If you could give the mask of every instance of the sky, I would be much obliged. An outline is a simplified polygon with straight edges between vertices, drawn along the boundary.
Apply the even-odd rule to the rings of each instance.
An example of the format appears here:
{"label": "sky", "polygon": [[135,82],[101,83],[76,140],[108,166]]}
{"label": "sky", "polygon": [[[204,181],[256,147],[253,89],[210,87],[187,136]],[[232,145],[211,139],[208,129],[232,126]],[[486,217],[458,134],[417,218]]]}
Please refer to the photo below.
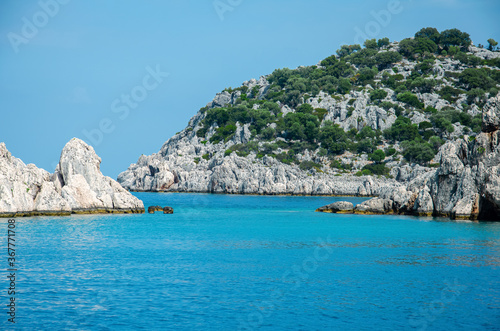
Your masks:
{"label": "sky", "polygon": [[487,44],[486,39],[493,38],[500,42],[500,0],[356,0],[344,1],[322,0],[67,0],[1,0],[0,8],[0,139],[14,156],[52,172],[57,164],[62,148],[73,136],[82,139],[93,146],[102,159],[101,171],[114,179],[141,155],[156,153],[167,140],[186,126],[190,118],[226,87],[237,87],[247,80],[272,73],[275,68],[295,68],[301,65],[313,65],[334,53],[343,44],[361,43],[364,39],[388,37],[392,41],[412,36],[421,28],[430,26],[442,30],[456,28],[469,33],[474,43]]}

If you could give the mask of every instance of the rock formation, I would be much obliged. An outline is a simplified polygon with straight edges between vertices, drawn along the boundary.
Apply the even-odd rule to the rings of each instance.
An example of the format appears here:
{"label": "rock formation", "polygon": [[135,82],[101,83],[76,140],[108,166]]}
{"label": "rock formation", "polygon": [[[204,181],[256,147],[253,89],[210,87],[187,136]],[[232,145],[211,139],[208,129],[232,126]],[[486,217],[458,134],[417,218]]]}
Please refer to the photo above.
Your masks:
{"label": "rock formation", "polygon": [[114,180],[103,175],[100,171],[101,160],[96,154],[93,148],[79,139],[73,138],[62,150],[60,161],[53,175],[31,164],[26,165],[20,160],[11,155],[4,143],[0,143],[0,215],[5,217],[47,215],[68,215],[72,213],[144,213],[143,203],[123,188]]}
{"label": "rock formation", "polygon": [[[441,147],[437,157],[440,167],[433,171],[420,174],[406,185],[393,189],[384,189],[378,197],[364,202],[356,206],[352,212],[363,214],[401,214],[450,217],[454,219],[500,221],[500,94],[488,101],[483,110],[482,132],[473,138],[466,136],[461,139],[450,141]],[[323,212],[327,206],[317,209]]]}

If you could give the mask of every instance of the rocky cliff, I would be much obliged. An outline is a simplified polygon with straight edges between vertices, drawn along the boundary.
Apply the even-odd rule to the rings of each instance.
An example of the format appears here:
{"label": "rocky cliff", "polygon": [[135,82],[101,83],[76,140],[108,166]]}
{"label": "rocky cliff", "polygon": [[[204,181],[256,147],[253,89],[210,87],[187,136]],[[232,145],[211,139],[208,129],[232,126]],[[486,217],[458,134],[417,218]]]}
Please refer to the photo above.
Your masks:
{"label": "rocky cliff", "polygon": [[101,160],[96,154],[93,148],[79,139],[74,138],[66,144],[62,151],[59,163],[54,173],[52,174],[31,164],[26,165],[20,160],[11,155],[4,143],[0,143],[0,216],[6,217],[46,215],[68,215],[72,213],[144,213],[143,203],[124,189],[114,180],[103,175],[100,171]]}
{"label": "rocky cliff", "polygon": [[[458,42],[426,36],[431,29],[422,29],[415,37],[391,43],[386,39],[367,41],[364,49],[357,45],[344,46],[333,55],[313,66],[275,70],[272,74],[244,82],[241,87],[225,89],[195,115],[186,128],[168,140],[156,154],[140,156],[139,160],[118,176],[118,182],[128,190],[266,194],[300,194],[377,196],[397,203],[391,210],[415,209],[422,214],[438,212],[444,215],[469,215],[460,209],[469,208],[470,192],[479,188],[481,178],[476,176],[483,166],[493,170],[495,159],[485,160],[491,148],[486,146],[486,137],[495,127],[482,120],[484,109],[492,109],[500,84],[499,53],[471,46],[468,34],[455,30],[462,39]],[[446,190],[453,193],[455,200],[446,202]],[[473,205],[487,203],[476,196]]]}
{"label": "rocky cliff", "polygon": [[[349,210],[350,212],[364,214],[402,214],[432,216],[445,216],[455,219],[500,221],[500,95],[489,100],[483,109],[482,118],[482,132],[475,137],[465,136],[461,139],[448,142],[440,148],[437,158],[441,166],[435,170],[419,175],[406,185],[402,185],[394,189],[383,190],[379,197],[364,202]],[[339,212],[333,207],[325,206],[316,210],[326,212]]]}

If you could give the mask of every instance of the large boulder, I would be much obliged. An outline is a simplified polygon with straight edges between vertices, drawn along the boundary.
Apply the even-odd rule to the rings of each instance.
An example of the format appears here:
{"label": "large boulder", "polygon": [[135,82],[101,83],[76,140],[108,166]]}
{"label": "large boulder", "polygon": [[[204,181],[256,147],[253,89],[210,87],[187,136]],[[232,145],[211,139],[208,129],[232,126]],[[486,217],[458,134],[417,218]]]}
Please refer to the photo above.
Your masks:
{"label": "large boulder", "polygon": [[73,138],[63,149],[59,163],[54,174],[50,174],[32,164],[26,165],[20,160],[13,157],[7,149],[4,143],[0,143],[0,216],[59,215],[67,215],[71,213],[120,212],[144,212],[143,202],[132,195],[114,180],[103,175],[100,170],[100,160],[93,148],[79,139]]}

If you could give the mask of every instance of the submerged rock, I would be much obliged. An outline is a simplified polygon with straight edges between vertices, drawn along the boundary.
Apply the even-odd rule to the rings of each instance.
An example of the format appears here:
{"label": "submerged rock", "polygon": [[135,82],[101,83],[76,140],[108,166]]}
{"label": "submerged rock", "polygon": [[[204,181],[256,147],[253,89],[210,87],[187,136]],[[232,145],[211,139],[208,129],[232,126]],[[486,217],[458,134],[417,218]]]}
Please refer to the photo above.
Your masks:
{"label": "submerged rock", "polygon": [[54,174],[50,174],[32,164],[26,165],[20,160],[11,155],[4,143],[0,143],[0,216],[10,217],[17,216],[52,215],[67,215],[73,213],[113,213],[117,212],[126,213],[144,213],[144,207],[142,202],[109,177],[104,176],[100,171],[101,160],[96,154],[93,148],[79,139],[74,138],[63,147],[59,163]]}

